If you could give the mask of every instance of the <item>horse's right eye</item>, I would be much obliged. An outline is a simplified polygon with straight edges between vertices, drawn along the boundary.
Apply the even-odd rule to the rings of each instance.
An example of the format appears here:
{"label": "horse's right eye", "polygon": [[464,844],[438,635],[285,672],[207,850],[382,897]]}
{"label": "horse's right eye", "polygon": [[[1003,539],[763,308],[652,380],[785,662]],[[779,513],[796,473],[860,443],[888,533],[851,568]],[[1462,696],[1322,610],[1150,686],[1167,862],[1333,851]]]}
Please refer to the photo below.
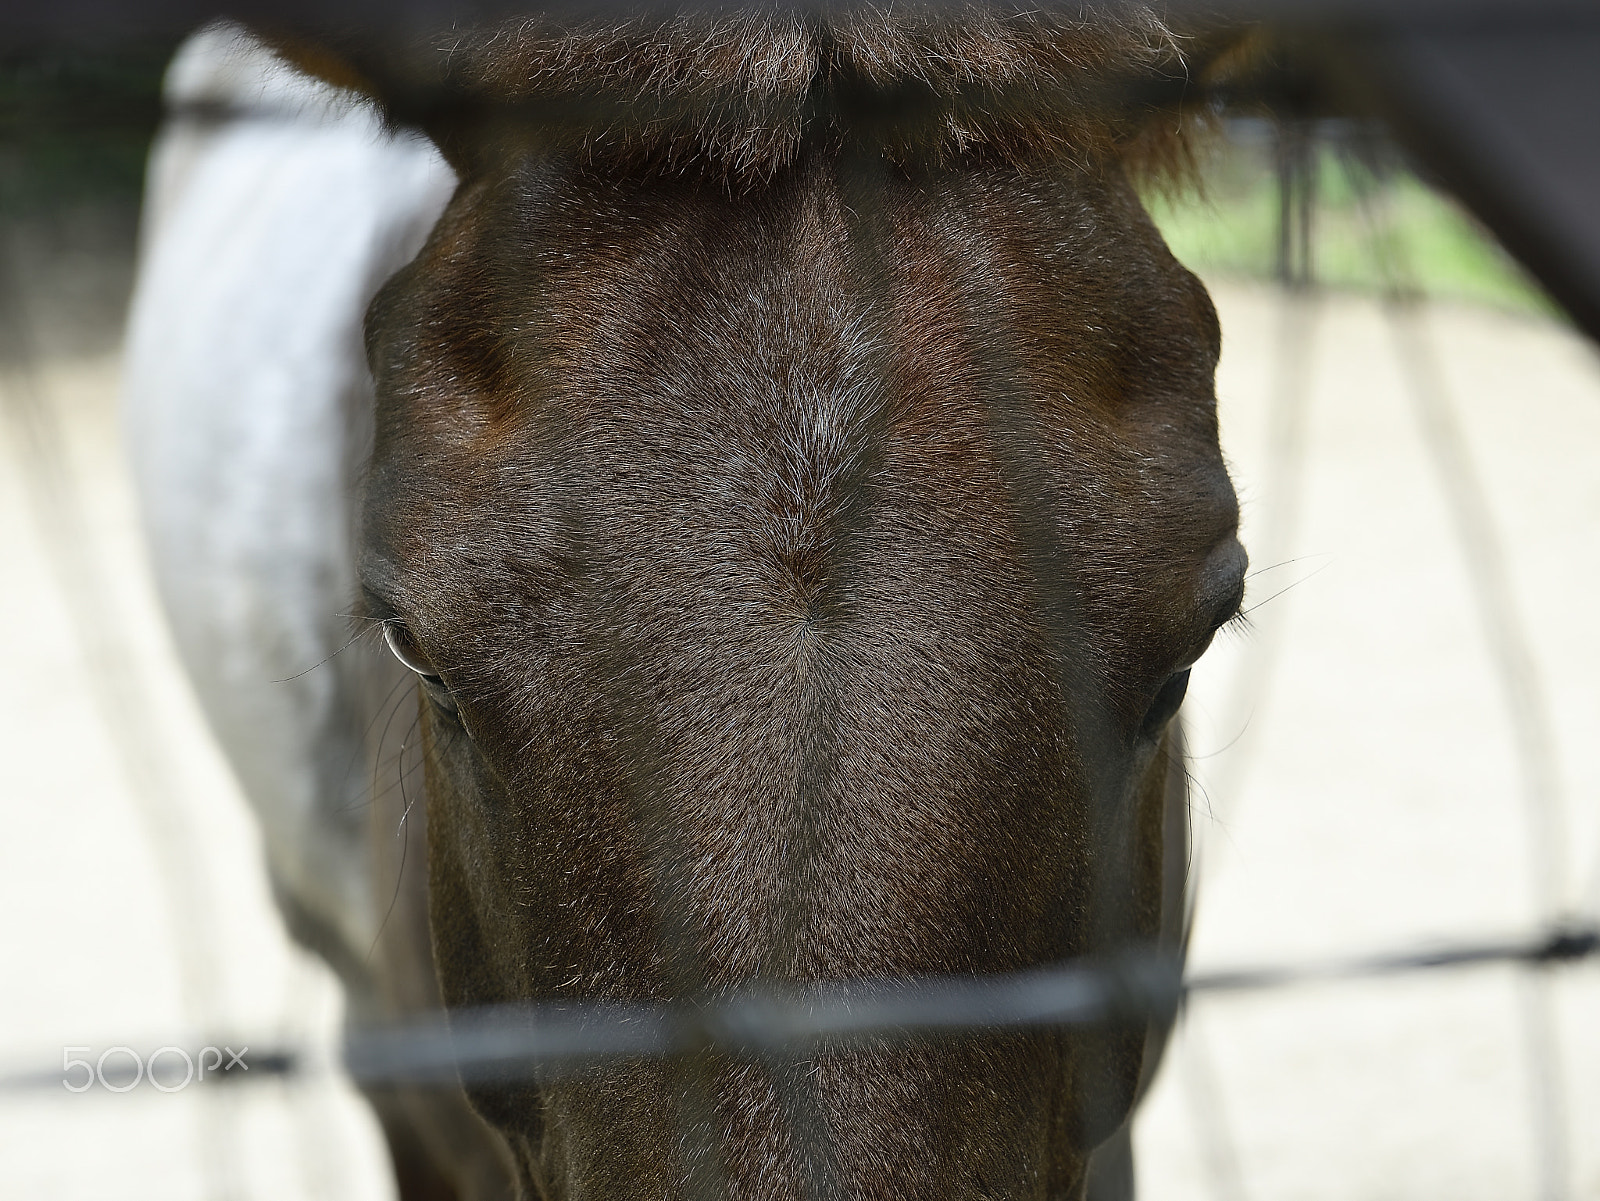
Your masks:
{"label": "horse's right eye", "polygon": [[397,619],[389,619],[384,622],[384,638],[391,652],[402,665],[417,675],[425,693],[439,709],[459,720],[459,710],[456,700],[434,664],[419,647],[405,623]]}
{"label": "horse's right eye", "polygon": [[396,618],[383,622],[384,639],[392,654],[401,664],[427,681],[442,681],[439,672],[418,646],[407,626]]}

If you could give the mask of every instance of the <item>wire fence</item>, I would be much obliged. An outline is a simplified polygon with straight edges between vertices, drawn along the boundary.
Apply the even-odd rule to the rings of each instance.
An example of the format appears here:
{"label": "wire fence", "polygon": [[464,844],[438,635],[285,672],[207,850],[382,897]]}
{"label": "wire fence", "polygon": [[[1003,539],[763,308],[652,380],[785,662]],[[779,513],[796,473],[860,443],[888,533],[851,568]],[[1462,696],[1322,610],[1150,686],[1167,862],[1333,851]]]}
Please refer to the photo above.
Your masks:
{"label": "wire fence", "polygon": [[[1531,1119],[1539,1149],[1540,1197],[1570,1196],[1560,1067],[1545,984],[1550,969],[1600,955],[1600,864],[1577,912],[1566,911],[1554,734],[1480,481],[1452,416],[1449,394],[1417,316],[1420,296],[1384,216],[1383,165],[1363,143],[1336,147],[1366,185],[1358,202],[1389,273],[1385,304],[1440,487],[1455,526],[1516,745],[1539,927],[1525,938],[1414,948],[1354,958],[1189,972],[1175,955],[1109,953],[1006,975],[706,991],[693,956],[693,920],[682,908],[672,865],[685,857],[668,839],[658,848],[653,883],[673,1002],[502,1006],[385,1027],[351,1026],[337,1064],[308,1046],[256,1044],[247,1080],[300,1080],[342,1071],[363,1085],[491,1085],[550,1077],[619,1058],[669,1061],[685,1074],[684,1140],[704,1148],[690,1192],[708,1200],[727,1191],[717,1169],[711,1083],[693,1065],[712,1051],[772,1065],[793,1127],[807,1133],[811,1195],[843,1196],[831,1166],[815,1086],[796,1066],[816,1047],[1022,1029],[1098,1028],[1138,1020],[1170,1025],[1184,1004],[1205,997],[1503,964],[1529,969],[1525,1048],[1536,1080]],[[15,271],[0,270],[0,311],[7,320],[5,414],[18,445],[30,448],[24,478],[59,585],[95,661],[96,699],[154,828],[179,824],[160,799],[162,735],[139,724],[143,707],[98,600],[108,587],[95,561],[48,406],[40,404]],[[1274,407],[1272,494],[1280,499],[1257,554],[1271,564],[1287,558],[1296,521],[1295,481],[1304,471],[1306,377],[1320,304],[1311,250],[1315,214],[1314,151],[1327,140],[1317,124],[1289,117],[1276,124],[1280,279],[1286,290]],[[1040,497],[1029,495],[1034,432],[1006,381],[1017,377],[1015,366],[998,358],[983,366],[995,439],[1008,463],[1034,576],[1052,588]],[[850,251],[877,314],[892,312],[880,256],[886,235],[873,227],[874,165],[861,162],[848,175],[858,193],[850,208],[863,215]],[[174,854],[161,873],[172,889],[173,925],[203,923],[207,908],[189,863],[202,860],[179,828],[153,840]],[[635,820],[653,831],[672,831],[653,772],[650,731],[631,730]],[[180,939],[195,1013],[205,1012],[207,934],[192,931]],[[1264,692],[1278,646],[1264,638],[1240,679],[1237,709]],[[1075,601],[1064,593],[1044,598],[1054,644],[1070,647],[1078,634]],[[31,1070],[0,1077],[0,1091],[60,1087],[62,1072]],[[791,852],[790,879],[801,875],[810,850],[804,837]],[[1109,895],[1123,883],[1114,864],[1102,866],[1098,888]],[[243,119],[230,109],[182,113],[208,122]],[[1066,691],[1082,690],[1082,678],[1065,662]],[[885,413],[868,420],[870,437],[881,440]],[[856,530],[834,529],[835,544],[847,548]]]}

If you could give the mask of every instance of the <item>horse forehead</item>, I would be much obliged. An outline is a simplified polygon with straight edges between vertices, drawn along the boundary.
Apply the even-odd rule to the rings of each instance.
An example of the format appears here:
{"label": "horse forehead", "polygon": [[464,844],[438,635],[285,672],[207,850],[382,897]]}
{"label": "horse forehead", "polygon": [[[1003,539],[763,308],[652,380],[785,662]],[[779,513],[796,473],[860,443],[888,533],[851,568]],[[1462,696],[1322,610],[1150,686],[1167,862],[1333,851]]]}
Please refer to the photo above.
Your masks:
{"label": "horse forehead", "polygon": [[[950,347],[972,341],[970,325],[1034,324],[1046,340],[1075,342],[1062,364],[1070,368],[1141,333],[1193,334],[1147,312],[1152,241],[1132,194],[1083,172],[990,181],[958,171],[915,182],[857,181],[859,196],[825,164],[797,170],[755,194],[733,197],[673,181],[598,181],[533,167],[459,194],[429,250],[407,275],[419,302],[395,316],[409,320],[410,368],[444,378],[489,356],[513,365],[533,360],[574,387],[549,378],[531,392],[616,401],[617,388],[647,376],[647,388],[717,386],[729,400],[745,399],[738,387],[761,383],[742,367],[756,362],[785,379],[869,343],[881,354],[918,353],[933,367],[948,366]],[[512,394],[529,381],[501,378],[497,390]],[[880,357],[875,370],[885,375],[897,365]],[[378,319],[383,334],[394,333],[395,320]]]}
{"label": "horse forehead", "polygon": [[[1007,489],[962,487],[972,475],[996,475],[997,440],[1016,442],[1015,417],[1052,442],[1052,471],[1097,497],[1108,523],[1136,489],[1110,485],[1159,453],[1199,474],[1221,465],[1206,420],[1154,421],[1120,412],[1116,358],[1136,361],[1140,339],[1194,347],[1194,359],[1206,359],[1209,328],[1192,314],[1130,315],[1150,304],[1117,305],[1119,289],[1151,290],[1150,244],[1125,235],[1103,240],[1100,265],[1119,257],[1143,261],[1126,285],[1101,269],[1087,286],[1053,283],[1063,238],[987,199],[983,222],[957,221],[959,236],[941,236],[950,208],[884,221],[866,248],[832,182],[808,178],[751,201],[639,190],[624,203],[540,202],[531,235],[527,201],[467,203],[409,280],[414,302],[392,314],[413,323],[388,456],[398,488],[387,499],[454,491],[447,517],[490,516],[500,528],[518,516],[550,535],[553,503],[597,526],[581,539],[625,550],[630,533],[645,533],[659,551],[688,547],[761,552],[722,558],[746,571],[805,543],[822,554],[835,549],[827,515],[859,494],[885,499],[871,478],[887,458],[900,467],[902,491],[937,479],[945,494],[918,495],[924,527],[1003,523]],[[1189,289],[1171,258],[1158,286],[1183,296]],[[1209,379],[1181,404],[1207,409]],[[1023,393],[1023,412],[1002,402],[1008,390]],[[1050,261],[1026,261],[1043,244]]]}

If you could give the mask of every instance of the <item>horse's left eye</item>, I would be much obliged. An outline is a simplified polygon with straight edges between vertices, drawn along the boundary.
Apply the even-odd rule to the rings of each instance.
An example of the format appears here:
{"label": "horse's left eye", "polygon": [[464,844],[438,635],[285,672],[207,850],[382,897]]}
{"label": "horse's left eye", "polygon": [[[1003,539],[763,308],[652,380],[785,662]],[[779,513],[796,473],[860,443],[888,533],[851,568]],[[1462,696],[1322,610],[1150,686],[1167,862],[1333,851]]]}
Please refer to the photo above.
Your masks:
{"label": "horse's left eye", "polygon": [[1159,738],[1166,725],[1177,713],[1185,696],[1191,670],[1186,668],[1170,677],[1157,692],[1141,724],[1141,736],[1153,740]]}

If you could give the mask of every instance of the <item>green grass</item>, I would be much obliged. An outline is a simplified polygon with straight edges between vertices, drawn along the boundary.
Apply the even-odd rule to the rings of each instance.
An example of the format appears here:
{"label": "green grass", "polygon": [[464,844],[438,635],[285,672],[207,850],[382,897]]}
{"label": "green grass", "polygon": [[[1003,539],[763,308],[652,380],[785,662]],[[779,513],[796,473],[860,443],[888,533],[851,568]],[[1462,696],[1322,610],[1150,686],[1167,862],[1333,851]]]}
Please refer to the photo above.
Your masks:
{"label": "green grass", "polygon": [[[1410,282],[1430,297],[1481,304],[1523,314],[1548,316],[1558,314],[1555,305],[1484,229],[1454,201],[1409,174],[1397,172],[1380,181],[1354,177],[1336,154],[1326,150],[1316,158],[1312,269],[1318,283],[1367,293],[1383,291],[1391,274],[1364,212],[1376,213],[1395,256],[1388,262],[1403,263]],[[1201,275],[1268,280],[1276,277],[1278,222],[1278,184],[1263,150],[1227,142],[1216,149],[1204,173],[1201,194],[1193,190],[1177,196],[1149,195],[1146,203],[1177,258]],[[1365,186],[1376,202],[1364,208],[1357,198]]]}

